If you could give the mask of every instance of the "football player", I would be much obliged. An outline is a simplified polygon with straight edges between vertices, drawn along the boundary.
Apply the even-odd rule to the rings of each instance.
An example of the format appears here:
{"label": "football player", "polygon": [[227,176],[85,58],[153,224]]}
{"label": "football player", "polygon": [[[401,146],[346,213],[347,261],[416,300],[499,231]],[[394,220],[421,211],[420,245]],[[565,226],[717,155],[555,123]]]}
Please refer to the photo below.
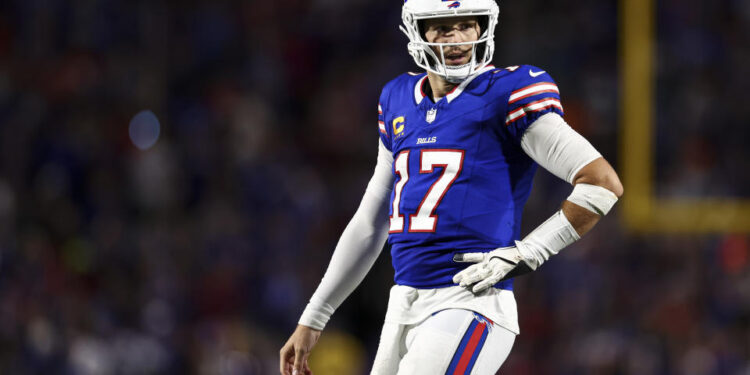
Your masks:
{"label": "football player", "polygon": [[[390,244],[395,277],[372,374],[495,374],[509,353],[519,329],[511,276],[531,271],[590,230],[613,206],[624,191],[615,171],[596,149],[564,121],[559,89],[549,74],[540,68],[526,65],[497,68],[490,64],[494,50],[494,31],[498,17],[498,7],[494,0],[407,0],[402,7],[402,29],[409,39],[408,50],[417,65],[427,72],[419,74],[405,73],[384,86],[378,107],[379,139],[377,165],[359,207],[340,238],[325,275],[299,320],[299,325],[280,352],[281,374],[310,374],[307,358],[333,312],[362,280],[378,256],[386,239]],[[521,240],[521,216],[538,164],[574,186],[559,210]]]}

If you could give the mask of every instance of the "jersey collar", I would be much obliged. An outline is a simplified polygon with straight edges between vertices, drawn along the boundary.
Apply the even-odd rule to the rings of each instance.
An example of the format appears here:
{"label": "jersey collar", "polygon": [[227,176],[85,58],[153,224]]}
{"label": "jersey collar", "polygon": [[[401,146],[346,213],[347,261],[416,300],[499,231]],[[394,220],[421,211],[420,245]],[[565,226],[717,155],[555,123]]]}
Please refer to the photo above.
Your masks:
{"label": "jersey collar", "polygon": [[417,104],[420,104],[423,99],[424,99],[426,95],[423,90],[424,82],[427,78],[427,74],[425,72],[425,75],[417,81],[415,86],[414,89],[414,97]]}
{"label": "jersey collar", "polygon": [[[492,65],[487,65],[468,78],[462,82],[444,97],[449,103],[461,94],[471,81],[483,73],[496,68]],[[426,72],[423,77],[418,80],[414,88],[414,97],[417,104],[420,104],[426,96],[423,90],[424,81],[428,78]]]}

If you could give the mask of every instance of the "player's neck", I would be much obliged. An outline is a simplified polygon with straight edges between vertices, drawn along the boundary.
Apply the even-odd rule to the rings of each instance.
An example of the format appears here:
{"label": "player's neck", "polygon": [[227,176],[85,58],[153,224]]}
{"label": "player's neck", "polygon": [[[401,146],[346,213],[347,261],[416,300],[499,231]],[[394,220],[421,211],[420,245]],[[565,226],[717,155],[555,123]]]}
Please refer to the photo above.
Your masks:
{"label": "player's neck", "polygon": [[432,72],[428,72],[428,81],[429,87],[426,93],[430,95],[433,102],[436,102],[443,98],[457,86],[457,84],[454,84],[447,81],[442,77]]}

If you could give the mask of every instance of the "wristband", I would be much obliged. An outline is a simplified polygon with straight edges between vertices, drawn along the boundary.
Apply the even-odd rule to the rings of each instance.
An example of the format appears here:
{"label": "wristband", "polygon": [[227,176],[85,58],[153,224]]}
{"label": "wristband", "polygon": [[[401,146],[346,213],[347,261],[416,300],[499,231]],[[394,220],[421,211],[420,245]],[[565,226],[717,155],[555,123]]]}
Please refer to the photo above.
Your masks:
{"label": "wristband", "polygon": [[592,212],[601,216],[606,215],[619,198],[611,191],[601,186],[581,183],[575,185],[573,191],[567,199],[567,200]]}

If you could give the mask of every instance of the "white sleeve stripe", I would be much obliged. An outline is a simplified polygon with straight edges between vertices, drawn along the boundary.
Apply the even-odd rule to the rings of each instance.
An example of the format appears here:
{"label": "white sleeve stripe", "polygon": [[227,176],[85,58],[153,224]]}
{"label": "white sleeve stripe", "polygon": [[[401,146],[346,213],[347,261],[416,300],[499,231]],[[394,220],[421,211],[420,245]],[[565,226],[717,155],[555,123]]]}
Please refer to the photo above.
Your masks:
{"label": "white sleeve stripe", "polygon": [[509,101],[509,104],[511,104],[524,99],[546,93],[555,93],[559,94],[557,90],[554,90],[549,89],[545,90],[542,90],[533,92],[517,98],[511,101]]}
{"label": "white sleeve stripe", "polygon": [[380,131],[383,133],[386,133],[386,130],[384,122],[380,121],[378,121]]}
{"label": "white sleeve stripe", "polygon": [[509,99],[509,104],[531,96],[545,92],[549,92],[560,93],[557,87],[554,83],[548,82],[543,82],[528,86],[518,90],[514,91],[511,95]]}
{"label": "white sleeve stripe", "polygon": [[537,112],[550,107],[555,107],[561,110],[563,110],[562,106],[558,100],[554,98],[548,98],[529,103],[520,108],[517,109],[509,114],[506,118],[506,126],[513,122],[529,113]]}

